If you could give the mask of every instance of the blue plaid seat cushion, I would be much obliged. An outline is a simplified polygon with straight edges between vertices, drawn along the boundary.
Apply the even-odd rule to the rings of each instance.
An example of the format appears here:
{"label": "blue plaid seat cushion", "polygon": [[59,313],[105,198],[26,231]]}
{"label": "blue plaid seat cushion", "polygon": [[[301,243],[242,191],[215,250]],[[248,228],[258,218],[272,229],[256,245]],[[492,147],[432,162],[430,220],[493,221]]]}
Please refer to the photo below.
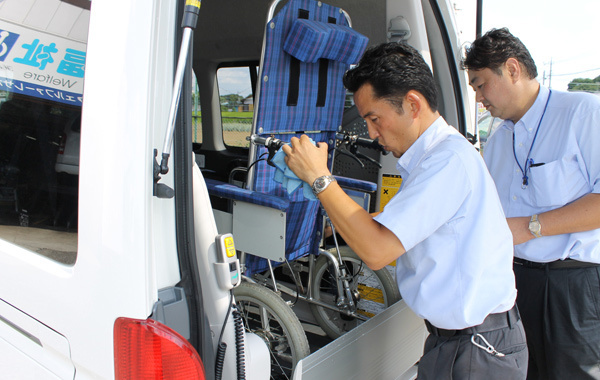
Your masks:
{"label": "blue plaid seat cushion", "polygon": [[373,182],[356,179],[347,177],[335,176],[338,183],[342,188],[345,188],[360,191],[367,193],[371,193],[377,191],[377,184],[373,183]]}
{"label": "blue plaid seat cushion", "polygon": [[[317,106],[318,91],[320,84],[320,62],[305,62],[286,52],[284,46],[288,36],[293,41],[295,33],[291,32],[294,25],[301,31],[311,26],[322,31],[314,33],[323,35],[321,45],[316,46],[317,53],[308,52],[310,45],[297,38],[295,49],[304,50],[305,56],[336,55],[325,51],[330,48],[335,50],[335,43],[340,44],[340,52],[344,49],[343,43],[351,36],[356,37],[356,44],[345,46],[348,50],[357,49],[353,52],[347,52],[347,57],[359,57],[363,54],[367,38],[362,36],[358,38],[352,34],[344,15],[339,8],[312,0],[292,0],[286,4],[270,22],[265,32],[265,53],[262,76],[260,80],[260,96],[256,111],[257,115],[255,130],[263,135],[317,131],[336,131],[341,122],[346,94],[342,79],[350,64],[337,60],[328,61],[327,80],[327,95],[322,106]],[[290,67],[293,59],[300,61],[298,70],[299,76],[298,81],[299,91],[296,104],[288,105],[289,89],[293,87],[290,81]],[[345,38],[334,37],[324,38],[324,36],[338,30],[344,30]],[[325,136],[313,136],[315,142],[328,141]],[[308,18],[299,18],[298,14],[306,11]],[[313,22],[296,24],[301,20]],[[331,20],[336,20],[331,26],[327,26]],[[345,54],[336,54],[345,59]]]}
{"label": "blue plaid seat cushion", "polygon": [[290,203],[289,199],[283,197],[275,196],[245,189],[223,182],[216,180],[205,178],[205,180],[209,194],[219,197],[229,199],[247,202],[276,209],[282,211],[286,211],[289,209]]}
{"label": "blue plaid seat cushion", "polygon": [[284,45],[284,50],[291,55],[303,62],[312,63],[316,62],[322,58],[342,62],[346,64],[353,64],[358,62],[368,43],[368,38],[345,25],[340,25],[305,19],[295,20],[289,33],[286,38]]}

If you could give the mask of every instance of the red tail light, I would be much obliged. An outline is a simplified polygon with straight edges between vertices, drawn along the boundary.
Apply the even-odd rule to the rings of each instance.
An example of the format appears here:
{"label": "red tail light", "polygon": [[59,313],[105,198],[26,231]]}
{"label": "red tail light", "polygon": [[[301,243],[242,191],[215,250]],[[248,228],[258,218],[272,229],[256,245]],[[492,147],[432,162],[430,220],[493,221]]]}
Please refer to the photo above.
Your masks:
{"label": "red tail light", "polygon": [[143,320],[124,318],[119,318],[115,321],[114,330],[115,379],[129,380],[140,379],[205,380],[205,374],[202,362],[198,354],[188,341],[176,332],[168,327],[151,319]]}

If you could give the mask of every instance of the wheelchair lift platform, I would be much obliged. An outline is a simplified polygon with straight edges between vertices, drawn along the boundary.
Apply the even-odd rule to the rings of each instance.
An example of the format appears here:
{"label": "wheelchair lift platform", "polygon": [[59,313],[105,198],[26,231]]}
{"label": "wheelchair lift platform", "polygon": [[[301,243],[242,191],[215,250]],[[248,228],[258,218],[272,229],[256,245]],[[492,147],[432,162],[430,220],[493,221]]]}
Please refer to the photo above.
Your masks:
{"label": "wheelchair lift platform", "polygon": [[414,314],[402,299],[382,312],[308,356],[298,362],[293,374],[292,380],[320,380],[328,378],[361,380],[368,379],[386,380],[390,379],[403,380],[416,379],[417,371],[416,364],[421,356],[427,332],[423,320]]}

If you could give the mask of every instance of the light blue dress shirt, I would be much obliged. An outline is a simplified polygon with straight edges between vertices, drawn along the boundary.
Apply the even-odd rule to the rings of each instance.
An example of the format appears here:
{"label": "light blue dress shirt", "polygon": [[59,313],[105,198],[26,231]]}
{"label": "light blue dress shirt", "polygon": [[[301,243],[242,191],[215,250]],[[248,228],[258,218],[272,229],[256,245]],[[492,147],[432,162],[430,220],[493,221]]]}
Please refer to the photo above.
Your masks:
{"label": "light blue dress shirt", "polygon": [[450,329],[461,329],[481,324],[488,314],[506,311],[513,307],[516,297],[515,279],[512,269],[513,248],[511,235],[492,180],[479,153],[466,139],[440,117],[425,131],[398,161],[397,168],[403,179],[400,191],[395,195],[375,219],[394,233],[406,248],[406,253],[397,259],[396,268],[397,280],[402,297],[415,313],[439,328]]}
{"label": "light blue dress shirt", "polygon": [[[526,114],[515,124],[511,121],[504,121],[488,140],[484,152],[485,161],[496,184],[502,205],[507,217],[530,216],[561,207],[587,194],[600,192],[600,97],[585,93],[570,93],[553,90],[543,118],[544,110],[550,91],[541,85],[538,97]],[[548,262],[568,258],[586,262],[600,263],[600,229],[590,231],[543,237],[515,246],[515,256],[533,262]],[[530,157],[534,164],[528,172],[529,184],[523,189],[522,174],[513,155],[513,130],[515,135],[514,152],[522,168],[531,147]],[[532,148],[532,141],[540,121],[539,131]]]}

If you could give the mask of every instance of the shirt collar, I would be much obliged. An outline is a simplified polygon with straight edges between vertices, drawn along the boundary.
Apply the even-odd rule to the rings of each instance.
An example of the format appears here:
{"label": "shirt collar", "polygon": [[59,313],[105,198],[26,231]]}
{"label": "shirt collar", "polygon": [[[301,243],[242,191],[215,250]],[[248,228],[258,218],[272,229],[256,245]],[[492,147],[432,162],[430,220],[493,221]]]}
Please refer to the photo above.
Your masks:
{"label": "shirt collar", "polygon": [[539,122],[540,122],[550,92],[548,88],[540,85],[539,91],[536,99],[534,103],[521,119],[515,124],[515,128],[520,127],[524,128],[529,134],[533,134],[536,130]]}
{"label": "shirt collar", "polygon": [[424,132],[409,148],[398,160],[396,167],[403,177],[406,177],[419,163],[424,156],[435,146],[449,135],[458,133],[454,128],[449,126],[445,120],[440,115]]}

